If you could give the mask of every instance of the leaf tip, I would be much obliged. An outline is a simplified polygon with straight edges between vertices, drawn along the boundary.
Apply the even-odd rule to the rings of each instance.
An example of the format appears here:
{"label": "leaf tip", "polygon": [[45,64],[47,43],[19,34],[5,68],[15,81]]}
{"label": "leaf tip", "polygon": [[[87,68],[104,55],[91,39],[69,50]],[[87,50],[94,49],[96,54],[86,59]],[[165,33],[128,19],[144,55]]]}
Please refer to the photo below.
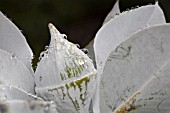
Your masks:
{"label": "leaf tip", "polygon": [[50,24],[49,22],[48,27],[50,30],[55,30],[53,31],[59,32],[55,26],[51,23]]}

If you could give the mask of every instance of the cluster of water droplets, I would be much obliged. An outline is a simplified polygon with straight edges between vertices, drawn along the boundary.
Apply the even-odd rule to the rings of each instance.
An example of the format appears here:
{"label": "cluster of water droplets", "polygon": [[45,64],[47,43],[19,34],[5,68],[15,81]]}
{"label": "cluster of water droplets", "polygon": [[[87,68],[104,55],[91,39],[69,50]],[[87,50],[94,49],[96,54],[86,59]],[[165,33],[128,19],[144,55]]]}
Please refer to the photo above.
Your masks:
{"label": "cluster of water droplets", "polygon": [[[2,101],[6,101],[7,99],[7,95],[1,95],[0,98],[0,103]],[[1,91],[5,91],[6,89],[7,88],[3,87],[2,86]]]}
{"label": "cluster of water droplets", "polygon": [[48,58],[49,52],[50,54],[49,47],[50,46],[45,46],[45,50],[40,53],[40,55],[39,60],[40,60],[44,57]]}

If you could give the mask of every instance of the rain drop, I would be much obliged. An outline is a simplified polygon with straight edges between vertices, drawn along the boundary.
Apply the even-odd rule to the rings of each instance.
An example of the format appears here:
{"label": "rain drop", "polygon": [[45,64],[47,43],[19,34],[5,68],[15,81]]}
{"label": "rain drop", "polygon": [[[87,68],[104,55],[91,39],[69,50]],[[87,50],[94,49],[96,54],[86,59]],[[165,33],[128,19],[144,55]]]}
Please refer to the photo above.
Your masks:
{"label": "rain drop", "polygon": [[126,11],[129,11],[131,9],[127,8]]}
{"label": "rain drop", "polygon": [[71,45],[69,44],[66,45],[68,49],[71,49]]}
{"label": "rain drop", "polygon": [[56,47],[57,50],[61,50],[61,48],[62,48],[60,44],[59,43]]}
{"label": "rain drop", "polygon": [[51,104],[55,104],[55,102],[54,101],[50,101]]}
{"label": "rain drop", "polygon": [[5,87],[0,88],[4,91],[5,89]]}
{"label": "rain drop", "polygon": [[40,83],[42,79],[42,76],[40,76],[39,79]]}
{"label": "rain drop", "polygon": [[49,47],[50,46],[45,46],[45,50],[47,50]]}
{"label": "rain drop", "polygon": [[139,8],[139,6],[134,7],[137,8]]}
{"label": "rain drop", "polygon": [[78,44],[74,44],[78,47],[76,48],[80,48],[80,45]]}
{"label": "rain drop", "polygon": [[11,61],[14,57],[15,59],[16,57],[14,52],[11,56]]}
{"label": "rain drop", "polygon": [[75,51],[74,50],[70,50],[71,55],[72,54],[75,54]]}
{"label": "rain drop", "polygon": [[60,38],[60,42],[63,43],[64,39],[62,38]]}
{"label": "rain drop", "polygon": [[79,65],[83,65],[84,63],[84,61],[80,59],[81,60],[78,60]]}
{"label": "rain drop", "polygon": [[134,8],[135,7],[131,7],[132,11]]}
{"label": "rain drop", "polygon": [[10,91],[12,89],[12,85],[9,85]]}
{"label": "rain drop", "polygon": [[99,69],[102,69],[103,62],[100,62],[99,67]]}
{"label": "rain drop", "polygon": [[119,15],[119,13],[116,13],[116,15]]}
{"label": "rain drop", "polygon": [[7,100],[7,96],[5,95],[6,96],[2,96],[0,100],[2,101],[6,101]]}
{"label": "rain drop", "polygon": [[67,39],[67,36],[64,34],[62,34],[63,38],[66,39]]}
{"label": "rain drop", "polygon": [[50,106],[48,105],[50,104],[46,104],[44,107],[44,111],[48,111]]}
{"label": "rain drop", "polygon": [[21,33],[23,33],[23,30],[20,30]]}
{"label": "rain drop", "polygon": [[45,52],[44,51],[40,53],[40,55],[39,60],[40,60],[45,56]]}
{"label": "rain drop", "polygon": [[82,49],[81,50],[86,54],[88,54],[88,49],[84,48]]}

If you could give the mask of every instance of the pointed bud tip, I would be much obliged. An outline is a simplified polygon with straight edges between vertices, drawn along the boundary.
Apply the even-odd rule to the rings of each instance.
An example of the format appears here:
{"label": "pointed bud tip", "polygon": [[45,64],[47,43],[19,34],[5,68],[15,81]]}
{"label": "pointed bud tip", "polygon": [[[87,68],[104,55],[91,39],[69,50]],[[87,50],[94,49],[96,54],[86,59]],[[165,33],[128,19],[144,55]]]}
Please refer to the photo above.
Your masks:
{"label": "pointed bud tip", "polygon": [[48,24],[49,29],[54,29],[55,28],[53,24],[51,23]]}
{"label": "pointed bud tip", "polygon": [[52,23],[49,23],[48,26],[49,29],[55,31],[55,32],[59,32],[56,28]]}

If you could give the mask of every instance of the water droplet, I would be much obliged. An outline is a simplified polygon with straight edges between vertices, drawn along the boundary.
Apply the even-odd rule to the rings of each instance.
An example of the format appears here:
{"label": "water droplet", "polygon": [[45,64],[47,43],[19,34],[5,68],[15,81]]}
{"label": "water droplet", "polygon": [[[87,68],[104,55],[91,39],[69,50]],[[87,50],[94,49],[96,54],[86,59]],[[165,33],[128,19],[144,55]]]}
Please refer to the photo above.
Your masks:
{"label": "water droplet", "polygon": [[71,55],[72,54],[75,54],[75,51],[74,50],[70,50]]}
{"label": "water droplet", "polygon": [[60,42],[63,43],[64,41],[64,39],[62,38],[60,38]]}
{"label": "water droplet", "polygon": [[65,39],[67,39],[67,36],[64,34],[62,34],[62,37]]}
{"label": "water droplet", "polygon": [[11,57],[11,61],[13,58],[16,58],[15,53],[12,53]]}
{"label": "water droplet", "polygon": [[22,34],[23,32],[23,30],[19,30],[21,31]]}
{"label": "water droplet", "polygon": [[45,50],[47,50],[49,47],[50,46],[45,46]]}
{"label": "water droplet", "polygon": [[129,11],[131,9],[127,8],[126,11]]}
{"label": "water droplet", "polygon": [[60,44],[59,43],[56,47],[57,50],[61,50],[61,48],[62,48]]}
{"label": "water droplet", "polygon": [[4,91],[5,89],[5,87],[0,88]]}
{"label": "water droplet", "polygon": [[139,8],[139,6],[136,6],[136,8]]}
{"label": "water droplet", "polygon": [[47,48],[46,46],[45,51],[42,51],[40,54],[39,60],[40,60],[44,57],[47,57],[48,58],[49,53],[49,49],[46,49]]}
{"label": "water droplet", "polygon": [[50,106],[48,105],[50,104],[46,104],[44,107],[44,111],[48,111]]}
{"label": "water droplet", "polygon": [[83,65],[84,63],[85,62],[81,59],[78,60],[79,65]]}
{"label": "water droplet", "polygon": [[155,4],[158,5],[159,3],[159,1],[157,0],[155,0]]}
{"label": "water droplet", "polygon": [[104,63],[100,62],[99,67],[99,69],[102,69],[102,64]]}
{"label": "water droplet", "polygon": [[42,76],[40,76],[39,79],[40,83],[42,79]]}
{"label": "water droplet", "polygon": [[7,100],[7,96],[5,95],[1,97],[0,100],[2,101],[6,101]]}
{"label": "water droplet", "polygon": [[76,48],[80,48],[80,45],[78,44],[74,44],[78,47]]}
{"label": "water droplet", "polygon": [[71,45],[69,44],[65,45],[67,46],[67,49],[71,49]]}
{"label": "water droplet", "polygon": [[55,102],[54,101],[50,101],[51,104],[55,104]]}
{"label": "water droplet", "polygon": [[131,7],[132,11],[134,8],[135,7]]}
{"label": "water droplet", "polygon": [[40,55],[39,60],[40,60],[45,56],[46,52],[47,51],[44,51],[40,53]]}
{"label": "water droplet", "polygon": [[10,91],[12,89],[12,85],[9,85]]}
{"label": "water droplet", "polygon": [[88,54],[88,49],[84,48],[82,49],[81,50],[86,54]]}
{"label": "water droplet", "polygon": [[88,56],[91,60],[91,56],[89,55]]}

